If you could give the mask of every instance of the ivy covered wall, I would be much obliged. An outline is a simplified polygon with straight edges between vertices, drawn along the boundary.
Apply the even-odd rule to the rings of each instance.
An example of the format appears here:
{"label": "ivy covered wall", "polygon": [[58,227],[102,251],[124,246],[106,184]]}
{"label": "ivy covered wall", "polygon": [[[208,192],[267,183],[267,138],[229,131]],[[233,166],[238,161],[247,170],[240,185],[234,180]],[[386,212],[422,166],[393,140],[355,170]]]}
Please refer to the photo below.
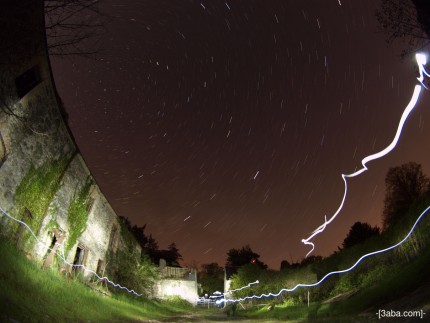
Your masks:
{"label": "ivy covered wall", "polygon": [[[49,259],[50,248],[62,241],[55,249],[71,263],[82,264],[93,271],[104,270],[109,264],[107,257],[112,253],[112,245],[115,249],[126,250],[124,239],[118,239],[112,244],[116,229],[120,226],[118,217],[95,182],[76,145],[65,120],[62,105],[55,88],[45,44],[43,13],[43,0],[36,0],[29,3],[24,12],[10,8],[8,20],[15,21],[12,13],[27,14],[22,38],[3,37],[0,46],[11,50],[0,52],[0,207],[12,217],[28,224],[41,243],[37,243],[26,228],[0,211],[0,233],[7,236],[30,257],[45,265],[53,263]],[[9,31],[1,30],[0,34],[15,33],[20,32],[14,27]],[[66,270],[71,270],[70,266],[59,260],[58,265]],[[90,276],[86,271],[81,273]]]}

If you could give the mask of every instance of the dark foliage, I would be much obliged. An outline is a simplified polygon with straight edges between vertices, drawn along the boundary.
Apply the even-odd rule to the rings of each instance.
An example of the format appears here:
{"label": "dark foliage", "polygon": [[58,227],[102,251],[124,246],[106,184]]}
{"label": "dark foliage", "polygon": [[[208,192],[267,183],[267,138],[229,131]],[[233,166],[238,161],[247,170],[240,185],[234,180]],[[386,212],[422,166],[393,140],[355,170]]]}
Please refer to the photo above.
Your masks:
{"label": "dark foliage", "polygon": [[217,291],[223,291],[224,287],[224,269],[217,264],[219,263],[210,263],[208,264],[203,264],[200,271],[198,273],[198,281],[202,287],[202,295],[206,294],[210,295]]}
{"label": "dark foliage", "polygon": [[252,251],[252,250],[248,244],[240,249],[230,249],[227,254],[227,259],[226,266],[235,267],[240,267],[249,264],[255,264],[264,269],[268,266],[262,262],[258,259],[260,255]]}
{"label": "dark foliage", "polygon": [[148,237],[145,233],[146,224],[140,227],[136,225],[132,225],[130,221],[127,218],[120,216],[121,221],[123,222],[142,248],[142,253],[148,256],[154,264],[158,265],[161,258],[162,259],[166,260],[166,264],[169,266],[180,267],[179,260],[182,260],[182,257],[175,243],[173,242],[169,245],[167,250],[159,250],[157,241],[153,238],[151,234]]}
{"label": "dark foliage", "polygon": [[286,260],[282,260],[280,266],[280,270],[288,269],[291,268],[291,264]]}
{"label": "dark foliage", "polygon": [[297,268],[305,267],[311,264],[318,263],[322,261],[323,260],[322,256],[315,256],[313,255],[302,259],[300,262],[292,263],[291,264],[286,260],[281,261],[280,270],[294,269]]}
{"label": "dark foliage", "polygon": [[385,230],[393,223],[405,215],[409,208],[413,203],[429,194],[430,181],[428,177],[423,173],[421,165],[414,162],[410,162],[400,166],[390,168],[386,176],[385,182],[386,184],[386,193],[384,202],[383,221],[383,226]]}
{"label": "dark foliage", "polygon": [[352,247],[354,245],[361,243],[370,238],[374,236],[378,236],[380,233],[380,229],[377,227],[371,227],[368,223],[356,222],[351,226],[350,230],[347,235],[342,244],[343,249]]}
{"label": "dark foliage", "polygon": [[381,6],[376,12],[376,16],[383,30],[388,35],[387,42],[390,45],[395,39],[399,39],[404,42],[406,46],[402,52],[402,56],[418,51],[430,43],[430,2],[427,0],[381,0]]}

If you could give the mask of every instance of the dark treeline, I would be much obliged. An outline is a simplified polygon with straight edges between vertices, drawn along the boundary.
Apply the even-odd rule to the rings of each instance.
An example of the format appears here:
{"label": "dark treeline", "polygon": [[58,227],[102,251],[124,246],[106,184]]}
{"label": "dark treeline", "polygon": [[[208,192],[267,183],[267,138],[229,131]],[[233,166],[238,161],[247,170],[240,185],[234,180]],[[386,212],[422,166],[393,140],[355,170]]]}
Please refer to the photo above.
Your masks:
{"label": "dark treeline", "polygon": [[182,257],[175,243],[173,242],[169,245],[167,249],[162,249],[160,250],[157,242],[152,236],[152,234],[147,235],[145,234],[146,224],[142,226],[132,225],[130,221],[126,217],[120,216],[122,222],[128,229],[142,248],[142,253],[148,256],[155,265],[159,265],[160,259],[165,259],[167,266],[180,267],[179,260],[182,260]]}
{"label": "dark treeline", "polygon": [[[403,239],[420,213],[430,204],[430,178],[423,173],[422,166],[414,162],[410,162],[399,166],[390,168],[385,177],[386,190],[382,215],[382,228],[363,222],[357,222],[352,225],[341,245],[333,254],[325,258],[317,255],[313,255],[303,259],[299,262],[293,263],[283,260],[280,265],[280,271],[271,270],[259,259],[260,255],[256,253],[247,245],[239,249],[230,249],[227,254],[227,259],[225,269],[226,278],[232,280],[231,288],[238,288],[257,280],[261,282],[256,286],[239,293],[237,297],[255,293],[275,292],[282,288],[290,288],[299,283],[310,283],[319,280],[331,271],[347,268],[357,261],[363,254],[391,246]],[[411,237],[403,245],[392,252],[366,261],[365,265],[359,266],[352,274],[336,275],[327,280],[322,287],[315,289],[316,293],[323,299],[349,290],[353,288],[364,288],[382,275],[389,277],[397,272],[398,267],[389,267],[395,264],[407,263],[420,255],[430,242],[425,230],[430,222],[426,219]],[[220,288],[223,278],[220,267],[215,263],[202,265],[200,282],[205,293],[211,293]],[[296,293],[294,297],[303,300],[303,296]],[[280,300],[290,297],[285,295]]]}

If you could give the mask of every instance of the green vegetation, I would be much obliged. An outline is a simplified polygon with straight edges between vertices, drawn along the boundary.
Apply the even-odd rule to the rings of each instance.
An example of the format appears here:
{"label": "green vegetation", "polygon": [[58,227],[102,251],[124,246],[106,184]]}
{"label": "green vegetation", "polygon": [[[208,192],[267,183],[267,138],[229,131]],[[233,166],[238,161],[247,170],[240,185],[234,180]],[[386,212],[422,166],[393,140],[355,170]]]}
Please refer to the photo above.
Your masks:
{"label": "green vegetation", "polygon": [[[373,284],[362,287],[353,295],[337,301],[326,303],[322,301],[311,302],[308,308],[306,300],[301,300],[291,297],[281,302],[278,300],[264,300],[265,306],[254,306],[244,311],[238,308],[237,315],[255,319],[300,320],[326,320],[329,322],[367,322],[371,318],[376,319],[373,309],[384,308],[384,305],[402,297],[413,291],[424,283],[429,282],[430,250],[405,266],[394,265],[395,271],[388,271],[386,266],[382,266],[380,273],[377,268],[364,277],[369,275],[376,279]],[[425,304],[420,302],[419,298],[415,299],[410,298],[403,304],[403,308],[397,308],[397,310],[410,310],[422,307]],[[309,289],[311,299],[316,296],[315,290]],[[428,303],[429,292],[424,297]],[[302,289],[302,295],[304,290],[307,294],[307,289]],[[339,279],[340,284],[344,284],[341,279]],[[272,306],[270,310],[268,306]]]}
{"label": "green vegetation", "polygon": [[[31,215],[29,215],[30,219],[25,219],[27,223],[34,232],[38,232],[49,205],[59,187],[61,181],[61,177],[68,164],[68,158],[63,158],[56,161],[50,161],[37,168],[33,165],[32,165],[16,190],[16,214],[18,218],[23,217],[27,208],[30,211]],[[28,240],[29,234],[26,234],[22,240],[23,243]]]}
{"label": "green vegetation", "polygon": [[[385,253],[364,258],[351,272],[331,276],[318,286],[311,289],[301,287],[291,293],[284,293],[279,297],[270,299],[254,300],[244,303],[255,307],[246,311],[239,311],[239,315],[257,318],[338,320],[343,321],[351,315],[357,317],[367,311],[374,316],[373,309],[382,308],[384,305],[403,297],[424,283],[430,282],[430,274],[428,270],[430,263],[430,210],[420,221],[406,241],[396,248]],[[325,259],[318,256],[310,257],[297,264],[290,264],[286,261],[281,262],[281,271],[265,270],[255,264],[250,264],[240,267],[236,275],[232,276],[232,288],[237,288],[258,279],[261,283],[248,289],[235,293],[235,297],[266,294],[270,292],[277,292],[284,288],[291,288],[300,283],[313,283],[320,280],[330,272],[348,269],[358,261],[363,255],[393,246],[404,239],[421,213],[430,205],[430,180],[422,171],[420,165],[412,162],[391,169],[387,172],[385,204],[383,213],[384,231],[380,232],[379,228],[358,222],[352,226],[341,248]],[[419,300],[409,298],[401,302],[405,310],[414,309],[429,302],[430,291]]]}
{"label": "green vegetation", "polygon": [[117,269],[113,276],[117,282],[124,286],[133,286],[137,293],[142,293],[147,296],[150,296],[154,285],[159,278],[159,273],[158,269],[147,256],[140,257],[142,256],[139,254],[122,251],[118,251],[116,257]]}
{"label": "green vegetation", "polygon": [[92,178],[88,178],[86,182],[79,192],[74,196],[70,204],[68,212],[69,233],[68,234],[67,244],[65,249],[66,255],[75,244],[77,240],[85,230],[88,219],[89,213],[87,209],[88,203],[88,195],[93,184]]}
{"label": "green vegetation", "polygon": [[123,286],[132,286],[137,292],[147,296],[151,295],[154,286],[159,277],[159,272],[157,267],[152,263],[150,258],[135,248],[139,245],[135,238],[128,228],[127,223],[126,223],[120,219],[120,230],[121,238],[124,244],[124,248],[120,249],[115,253],[110,252],[108,256],[111,263],[108,273],[115,281]]}
{"label": "green vegetation", "polygon": [[71,280],[62,275],[55,270],[42,271],[36,263],[30,261],[24,256],[8,241],[0,238],[0,291],[0,321],[42,322],[51,321],[59,322],[82,321],[103,321],[116,322],[137,321],[147,319],[160,319],[188,314],[192,308],[189,304],[175,300],[161,302],[119,293],[109,297],[103,296],[76,280]]}
{"label": "green vegetation", "polygon": [[211,263],[209,264],[205,264],[201,265],[201,269],[198,273],[198,281],[201,286],[201,291],[200,295],[204,295],[206,294],[211,295],[217,291],[222,292],[224,289],[224,269],[216,263]]}
{"label": "green vegetation", "polygon": [[[428,234],[430,227],[430,214],[426,214],[419,223],[414,232],[404,244],[397,248],[384,254],[370,257],[361,262],[352,272],[333,276],[325,280],[320,286],[313,288],[300,288],[292,293],[284,293],[281,297],[259,301],[254,300],[246,305],[258,305],[245,311],[238,310],[238,315],[251,318],[294,319],[326,319],[331,322],[338,320],[343,322],[352,315],[358,322],[364,311],[374,317],[372,309],[383,308],[384,305],[403,297],[423,284],[430,281],[430,274],[428,270],[430,263],[430,238]],[[233,288],[243,283],[245,279],[260,280],[260,284],[253,287],[246,294],[244,290],[241,296],[266,293],[270,290],[276,292],[283,288],[291,287],[299,282],[310,283],[317,281],[310,276],[305,277],[305,273],[315,273],[318,280],[329,272],[348,268],[360,258],[363,254],[382,249],[395,244],[404,238],[421,212],[430,204],[430,199],[420,199],[413,204],[402,220],[392,225],[380,236],[375,236],[361,243],[335,253],[321,261],[306,266],[270,272],[259,269],[255,266],[251,271],[248,265],[241,268],[236,276],[233,276]],[[402,302],[405,310],[415,309],[421,305],[415,300],[408,299]],[[311,302],[308,309],[307,305],[307,296],[308,290]],[[273,308],[269,311],[267,306],[258,306],[267,303]],[[428,302],[430,293],[424,297]],[[329,298],[334,301],[328,303]],[[363,321],[367,320],[364,315]]]}

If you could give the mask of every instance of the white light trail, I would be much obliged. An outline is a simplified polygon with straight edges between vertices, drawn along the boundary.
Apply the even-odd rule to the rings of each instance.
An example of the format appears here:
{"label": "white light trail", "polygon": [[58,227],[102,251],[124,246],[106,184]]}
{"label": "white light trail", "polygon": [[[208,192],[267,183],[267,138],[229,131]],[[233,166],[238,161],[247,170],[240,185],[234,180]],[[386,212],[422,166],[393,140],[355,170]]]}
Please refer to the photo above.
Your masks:
{"label": "white light trail", "polygon": [[254,285],[259,284],[259,280],[254,281],[256,282],[252,282],[247,285],[233,290],[229,290],[228,292],[224,293],[224,295],[230,294],[244,289],[249,288]]}
{"label": "white light trail", "polygon": [[427,89],[429,88],[423,83],[424,79],[425,76],[430,77],[430,74],[426,71],[424,67],[427,63],[427,59],[425,55],[420,53],[417,53],[416,55],[417,65],[418,63],[419,72],[420,76],[417,78],[420,83]]}
{"label": "white light trail", "polygon": [[[368,170],[366,164],[371,161],[383,157],[392,151],[397,144],[407,118],[411,112],[415,107],[422,89],[422,85],[416,85],[415,87],[410,101],[406,107],[402,115],[394,138],[390,144],[384,149],[377,153],[365,157],[362,161],[363,168],[362,168],[355,172],[350,174],[340,174],[344,182],[344,193],[340,205],[334,214],[327,220],[326,215],[324,223],[314,230],[308,238],[301,240],[303,244],[309,245],[312,249],[306,254],[306,258],[315,248],[315,244],[309,241],[320,233],[324,231],[327,225],[331,223],[335,219],[342,209],[345,202],[348,189],[347,178],[355,177]],[[417,78],[421,84],[425,87],[423,83],[424,75],[430,76],[430,74],[425,71],[424,65],[427,63],[426,56],[422,54],[417,54],[416,58],[419,69],[420,76]]]}
{"label": "white light trail", "polygon": [[415,222],[406,236],[400,241],[394,245],[383,249],[368,253],[360,257],[352,266],[348,268],[343,270],[333,271],[327,274],[317,282],[309,284],[299,283],[295,287],[288,289],[286,288],[282,289],[277,293],[272,293],[257,295],[248,296],[243,298],[233,299],[224,299],[219,302],[241,302],[246,300],[257,299],[272,297],[276,297],[280,296],[283,292],[292,292],[301,287],[310,287],[308,288],[316,287],[329,277],[336,274],[343,274],[353,270],[362,260],[368,257],[384,253],[389,251],[398,247],[406,241],[411,235],[419,222],[430,209],[429,205],[420,215]]}
{"label": "white light trail", "polygon": [[[107,277],[102,277],[100,276],[95,272],[87,268],[83,265],[78,265],[72,264],[66,261],[65,256],[58,253],[60,252],[56,251],[55,250],[55,254],[61,259],[62,259],[65,264],[76,268],[81,268],[86,272],[88,272],[96,276],[99,280],[108,282],[110,284],[115,287],[126,291],[137,296],[142,296],[142,294],[140,294],[133,290],[116,283],[112,281]],[[0,211],[9,218],[14,221],[19,223],[24,226],[28,229],[30,233],[37,242],[38,244],[46,246],[43,242],[40,241],[31,229],[25,222],[21,221],[10,215],[4,210],[0,206]],[[53,249],[49,247],[46,249],[52,251]]]}

